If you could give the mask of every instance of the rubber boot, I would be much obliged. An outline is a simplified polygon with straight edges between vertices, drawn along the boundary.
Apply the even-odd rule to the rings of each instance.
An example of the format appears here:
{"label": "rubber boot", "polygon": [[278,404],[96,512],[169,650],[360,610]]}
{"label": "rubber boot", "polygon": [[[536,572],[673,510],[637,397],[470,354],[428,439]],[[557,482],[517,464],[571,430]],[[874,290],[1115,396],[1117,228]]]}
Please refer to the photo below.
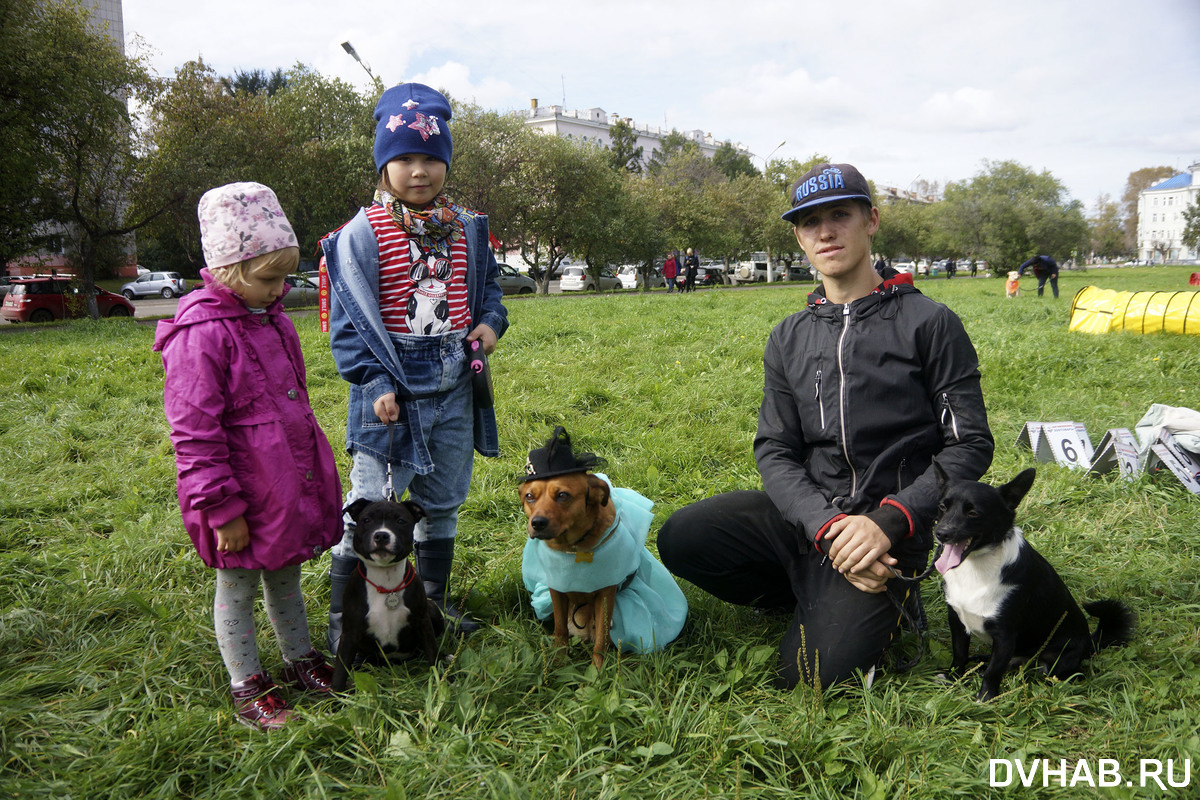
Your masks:
{"label": "rubber boot", "polygon": [[332,554],[332,561],[329,572],[330,580],[330,607],[329,620],[326,644],[332,658],[336,658],[343,627],[342,620],[343,594],[350,576],[355,570],[359,562],[358,557],[349,557]]}
{"label": "rubber boot", "polygon": [[416,568],[421,578],[427,595],[442,611],[448,625],[461,636],[469,635],[481,627],[480,623],[464,615],[447,600],[447,588],[453,560],[455,542],[454,538],[429,540],[415,543]]}

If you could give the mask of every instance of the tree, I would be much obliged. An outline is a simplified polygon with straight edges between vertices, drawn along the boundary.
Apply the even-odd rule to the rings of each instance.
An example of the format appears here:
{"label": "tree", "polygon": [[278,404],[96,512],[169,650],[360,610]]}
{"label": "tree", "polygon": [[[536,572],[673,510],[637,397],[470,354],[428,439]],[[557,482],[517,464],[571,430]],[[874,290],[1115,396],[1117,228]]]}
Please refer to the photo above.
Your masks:
{"label": "tree", "polygon": [[625,119],[619,119],[609,127],[611,143],[608,155],[611,167],[615,170],[622,170],[632,173],[642,173],[643,147],[637,144],[638,138],[637,132]]}
{"label": "tree", "polygon": [[726,141],[719,146],[712,159],[715,167],[730,180],[734,180],[741,176],[757,176],[762,175],[754,166],[748,153],[734,147],[730,142]]}
{"label": "tree", "polygon": [[137,197],[136,208],[165,206],[169,211],[142,236],[142,247],[163,262],[179,267],[191,263],[193,272],[203,264],[195,209],[201,195],[213,187],[236,181],[258,181],[274,189],[296,232],[302,255],[312,256],[320,238],[349,219],[363,205],[369,202],[377,178],[371,156],[374,102],[343,81],[324,77],[299,64],[285,75],[285,87],[274,94],[254,93],[229,94],[211,68],[199,60],[181,65],[154,107],[149,130],[153,147],[146,160],[146,178]]}
{"label": "tree", "polygon": [[1012,269],[1032,255],[1044,253],[1066,260],[1086,245],[1087,227],[1080,203],[1067,197],[1065,187],[1047,171],[1036,173],[1013,161],[992,162],[984,161],[985,169],[968,182],[954,183],[947,187],[942,205],[938,212],[943,222],[946,239],[958,250],[986,260],[994,273],[1001,274]]}
{"label": "tree", "polygon": [[0,259],[2,264],[47,246],[51,232],[44,223],[60,216],[61,207],[55,187],[45,185],[44,178],[52,173],[54,155],[42,144],[42,132],[63,111],[56,89],[62,74],[56,20],[52,8],[25,0],[0,0],[0,121],[0,128],[4,133],[4,146],[0,148]]}
{"label": "tree", "polygon": [[282,69],[276,69],[269,76],[262,69],[245,72],[237,69],[233,77],[221,77],[221,83],[227,93],[232,96],[265,94],[271,97],[288,86],[288,80]]}
{"label": "tree", "polygon": [[543,135],[530,131],[517,116],[482,109],[476,105],[455,105],[453,118],[454,156],[447,182],[447,193],[459,203],[488,215],[490,233],[505,246],[518,242],[520,210],[535,194],[534,174],[525,168],[543,139]]}
{"label": "tree", "polygon": [[1095,215],[1088,220],[1090,253],[1094,256],[1105,259],[1129,254],[1125,233],[1120,213],[1120,206],[1106,194],[1101,194],[1097,200],[1097,209]]}
{"label": "tree", "polygon": [[699,154],[700,150],[698,145],[678,131],[672,130],[662,140],[659,148],[655,149],[646,165],[647,170],[652,173],[658,172],[675,157],[686,153]]}
{"label": "tree", "polygon": [[1189,206],[1183,212],[1185,226],[1181,236],[1181,242],[1194,250],[1200,247],[1200,195],[1197,195]]}
{"label": "tree", "polygon": [[[39,100],[30,110],[35,114],[36,140],[17,143],[33,149],[23,151],[38,173],[21,172],[21,177],[32,180],[20,187],[47,222],[60,224],[68,259],[81,278],[92,318],[99,318],[93,290],[97,275],[109,272],[128,259],[129,235],[162,212],[162,208],[149,208],[139,215],[130,213],[131,194],[141,179],[143,146],[140,120],[129,107],[140,108],[153,101],[159,88],[144,57],[127,57],[107,35],[90,29],[88,13],[75,3],[40,3],[22,13],[5,4],[2,11],[21,21],[33,51],[27,56],[20,56],[15,81],[48,89],[50,95]],[[6,49],[11,46],[5,24]]]}
{"label": "tree", "polygon": [[1138,200],[1141,192],[1153,185],[1176,174],[1175,169],[1165,166],[1141,168],[1128,176],[1125,190],[1122,199],[1124,213],[1126,237],[1126,247],[1129,252],[1135,252],[1137,245],[1138,209]]}
{"label": "tree", "polygon": [[521,180],[534,189],[517,210],[514,226],[523,259],[530,265],[530,275],[539,285],[539,294],[548,294],[550,277],[564,260],[583,244],[590,228],[606,211],[600,204],[600,195],[592,192],[591,182],[613,175],[601,151],[591,147],[581,147],[566,139],[549,136],[540,138],[536,147],[522,166]]}

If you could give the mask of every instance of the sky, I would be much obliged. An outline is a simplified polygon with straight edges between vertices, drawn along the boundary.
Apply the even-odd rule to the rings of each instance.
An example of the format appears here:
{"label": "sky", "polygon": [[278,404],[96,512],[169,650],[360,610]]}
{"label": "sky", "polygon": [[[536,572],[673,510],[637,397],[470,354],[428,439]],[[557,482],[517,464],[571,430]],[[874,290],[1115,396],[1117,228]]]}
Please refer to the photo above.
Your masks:
{"label": "sky", "polygon": [[530,101],[584,110],[598,107],[641,124],[708,133],[748,148],[760,170],[766,158],[808,159],[816,154],[855,165],[877,184],[905,188],[971,180],[992,162],[1011,161],[1055,177],[1091,211],[1102,193],[1119,202],[1131,171],[1164,165],[1181,172],[1200,159],[1200,0],[1015,0],[973,3],[960,0],[856,0],[814,3],[807,0],[556,0],[458,0],[420,5],[369,0],[211,0],[185,4],[155,0],[123,0],[127,52],[142,52],[164,77],[186,61],[201,57],[221,75],[260,69],[268,72],[300,63],[366,90],[372,85],[366,71],[340,47],[349,40],[370,70],[388,84],[419,81],[496,111],[529,109]]}

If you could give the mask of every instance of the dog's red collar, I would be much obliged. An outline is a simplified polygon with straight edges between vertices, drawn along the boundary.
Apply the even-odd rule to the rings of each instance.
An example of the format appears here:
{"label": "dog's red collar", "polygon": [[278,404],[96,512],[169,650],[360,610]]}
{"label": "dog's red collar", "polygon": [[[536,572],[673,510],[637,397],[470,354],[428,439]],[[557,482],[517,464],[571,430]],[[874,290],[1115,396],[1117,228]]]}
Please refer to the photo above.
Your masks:
{"label": "dog's red collar", "polygon": [[391,589],[386,589],[373,582],[367,577],[361,562],[358,565],[358,571],[361,577],[371,586],[377,591],[382,594],[391,594],[401,591],[410,585],[415,575],[415,571],[411,562],[406,561],[406,567],[405,574],[400,584]]}

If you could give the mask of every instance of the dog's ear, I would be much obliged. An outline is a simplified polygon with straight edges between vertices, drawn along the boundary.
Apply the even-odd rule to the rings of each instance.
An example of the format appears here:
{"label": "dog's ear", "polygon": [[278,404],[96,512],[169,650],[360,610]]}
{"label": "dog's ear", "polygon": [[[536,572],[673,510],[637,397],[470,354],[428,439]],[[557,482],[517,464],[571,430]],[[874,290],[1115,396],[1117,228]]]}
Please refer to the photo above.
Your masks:
{"label": "dog's ear", "polygon": [[1010,481],[998,488],[1005,503],[1010,509],[1015,510],[1032,485],[1036,474],[1036,469],[1031,467],[1021,472]]}
{"label": "dog's ear", "polygon": [[935,460],[933,464],[937,481],[939,496],[944,495],[950,479],[942,466]]}
{"label": "dog's ear", "polygon": [[351,518],[357,522],[359,516],[364,508],[372,502],[365,498],[359,498],[347,506],[343,509],[344,513],[349,514]]}
{"label": "dog's ear", "polygon": [[611,492],[608,483],[596,476],[588,474],[588,490],[587,501],[588,505],[596,504],[600,506],[606,506],[609,501]]}
{"label": "dog's ear", "polygon": [[418,521],[428,516],[423,507],[417,503],[411,500],[407,500],[402,503],[409,511],[413,518],[414,522]]}

